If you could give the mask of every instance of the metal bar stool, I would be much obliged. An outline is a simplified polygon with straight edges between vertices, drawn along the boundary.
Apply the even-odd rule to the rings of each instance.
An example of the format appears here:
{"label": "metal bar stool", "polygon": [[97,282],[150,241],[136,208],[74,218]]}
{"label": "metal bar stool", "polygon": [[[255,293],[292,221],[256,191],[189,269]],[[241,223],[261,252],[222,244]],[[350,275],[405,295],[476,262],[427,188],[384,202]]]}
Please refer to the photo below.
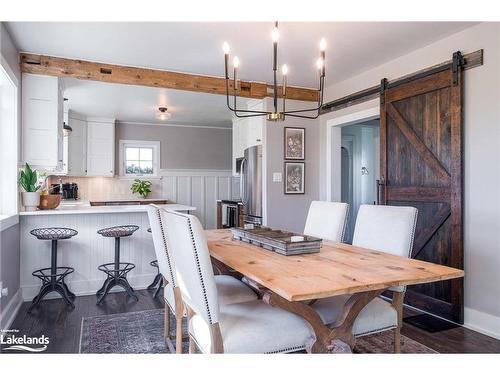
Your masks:
{"label": "metal bar stool", "polygon": [[[153,281],[146,289],[151,290],[155,289],[154,293],[153,294],[153,298],[156,298],[160,291],[161,290],[163,277],[161,273],[159,272],[158,261],[154,260],[150,262],[150,265],[156,268],[157,269],[157,273]],[[147,228],[147,232],[151,233],[151,228]]]}
{"label": "metal bar stool", "polygon": [[70,291],[67,285],[64,281],[65,277],[74,272],[74,268],[70,267],[57,267],[57,246],[58,240],[68,239],[79,233],[75,229],[59,227],[53,227],[51,228],[41,228],[35,229],[29,232],[39,240],[51,240],[51,267],[36,270],[31,274],[42,281],[42,286],[37,296],[33,299],[28,311],[29,312],[40,303],[43,298],[50,292],[57,292],[67,304],[74,308],[73,300],[76,295]]}
{"label": "metal bar stool", "polygon": [[100,304],[111,289],[115,286],[121,286],[127,293],[131,297],[138,301],[138,298],[134,292],[127,279],[126,276],[131,270],[135,268],[135,264],[127,262],[120,262],[120,238],[131,236],[139,227],[135,225],[126,225],[122,226],[116,226],[102,229],[96,232],[105,237],[115,237],[115,255],[113,263],[106,263],[98,266],[98,269],[106,273],[107,277],[102,287],[97,291],[96,295],[98,298],[97,304]]}

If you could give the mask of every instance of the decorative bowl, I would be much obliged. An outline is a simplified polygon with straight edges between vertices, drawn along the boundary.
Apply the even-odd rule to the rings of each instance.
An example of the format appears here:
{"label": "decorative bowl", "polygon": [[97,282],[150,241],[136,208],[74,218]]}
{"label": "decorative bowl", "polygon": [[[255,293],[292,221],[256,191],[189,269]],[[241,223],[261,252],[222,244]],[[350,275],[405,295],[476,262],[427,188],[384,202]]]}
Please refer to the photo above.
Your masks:
{"label": "decorative bowl", "polygon": [[40,203],[38,207],[40,210],[53,209],[57,208],[60,205],[62,197],[60,194],[48,194],[46,195],[41,195],[40,198]]}

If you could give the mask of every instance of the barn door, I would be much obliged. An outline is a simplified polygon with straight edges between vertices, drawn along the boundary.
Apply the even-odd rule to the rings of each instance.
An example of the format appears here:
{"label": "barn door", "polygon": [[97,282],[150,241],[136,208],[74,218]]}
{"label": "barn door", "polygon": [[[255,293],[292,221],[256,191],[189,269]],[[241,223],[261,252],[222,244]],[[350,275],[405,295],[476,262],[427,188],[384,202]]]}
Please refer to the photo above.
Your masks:
{"label": "barn door", "polygon": [[[417,259],[463,269],[462,221],[462,87],[461,66],[456,64],[459,53],[457,53],[453,63],[432,73],[396,84],[382,85],[380,134],[381,146],[381,177],[383,181],[380,200],[382,204],[415,206],[419,211],[414,244],[411,257]],[[451,280],[408,287],[405,302],[420,309],[459,323],[463,323],[463,279]]]}

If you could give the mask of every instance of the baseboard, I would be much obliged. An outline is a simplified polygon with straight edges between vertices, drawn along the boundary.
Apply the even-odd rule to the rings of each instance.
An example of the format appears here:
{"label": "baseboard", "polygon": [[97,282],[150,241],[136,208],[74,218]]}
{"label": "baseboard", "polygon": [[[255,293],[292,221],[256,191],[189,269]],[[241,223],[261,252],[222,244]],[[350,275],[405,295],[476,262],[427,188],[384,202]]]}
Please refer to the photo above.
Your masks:
{"label": "baseboard", "polygon": [[[470,308],[464,307],[464,323],[462,326],[466,328],[500,340],[500,317],[495,316],[485,313]],[[437,315],[432,314],[423,310],[404,304],[404,306],[410,309],[431,315],[444,320],[452,323],[456,323],[443,318]]]}
{"label": "baseboard", "polygon": [[[67,282],[68,287],[75,295],[79,296],[94,295],[101,287],[105,279],[102,278],[83,281],[71,281]],[[154,272],[150,274],[145,274],[141,275],[129,276],[127,278],[133,288],[138,290],[143,289],[150,285],[156,275]],[[40,289],[40,283],[33,283],[35,284],[21,286],[22,292],[22,299],[25,301],[31,301],[38,293]],[[61,298],[57,293],[51,293],[46,296],[46,299]],[[117,292],[122,291],[121,288],[114,288],[111,292]]]}
{"label": "baseboard", "polygon": [[464,310],[465,317],[463,326],[467,328],[489,336],[500,340],[500,317],[492,315],[469,308],[466,307]]}
{"label": "baseboard", "polygon": [[3,310],[0,315],[0,330],[9,329],[15,318],[23,302],[22,294],[22,290],[19,288],[7,305]]}

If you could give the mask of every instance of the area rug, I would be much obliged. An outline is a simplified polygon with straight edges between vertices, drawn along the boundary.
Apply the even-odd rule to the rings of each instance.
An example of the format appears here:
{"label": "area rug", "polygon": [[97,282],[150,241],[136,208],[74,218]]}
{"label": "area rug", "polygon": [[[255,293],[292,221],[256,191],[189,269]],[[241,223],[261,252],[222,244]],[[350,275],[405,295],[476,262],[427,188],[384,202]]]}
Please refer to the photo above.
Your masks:
{"label": "area rug", "polygon": [[[172,344],[167,345],[163,337],[163,309],[143,311],[83,318],[82,322],[79,353],[113,353],[117,354],[170,353],[173,348]],[[393,352],[393,332],[383,332],[381,333],[359,338],[354,349],[354,353],[375,353],[380,354]],[[437,353],[437,352],[409,338],[401,335],[401,353]],[[171,335],[175,336],[175,319],[171,313]],[[188,343],[183,341],[183,352],[188,353]],[[183,324],[185,330],[185,320]]]}

